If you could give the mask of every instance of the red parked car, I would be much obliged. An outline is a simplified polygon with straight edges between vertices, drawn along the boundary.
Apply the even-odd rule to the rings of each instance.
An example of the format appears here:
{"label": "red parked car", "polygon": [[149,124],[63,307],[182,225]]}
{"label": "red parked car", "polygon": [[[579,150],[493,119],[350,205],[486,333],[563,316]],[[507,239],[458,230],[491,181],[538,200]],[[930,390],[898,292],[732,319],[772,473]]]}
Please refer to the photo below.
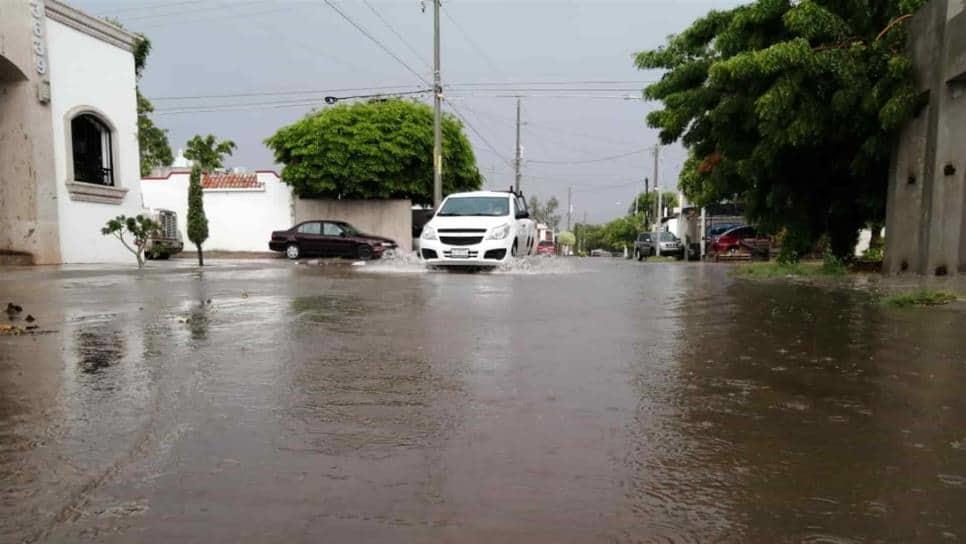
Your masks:
{"label": "red parked car", "polygon": [[556,255],[556,246],[554,242],[550,241],[539,241],[537,248],[537,255]]}
{"label": "red parked car", "polygon": [[757,238],[757,232],[755,228],[750,226],[740,226],[726,231],[712,241],[711,248],[711,252],[717,254],[735,253],[741,250],[741,241],[747,239],[752,239]]}
{"label": "red parked car", "polygon": [[397,249],[396,241],[384,237],[362,234],[350,224],[340,221],[314,220],[300,223],[287,230],[272,232],[269,248],[273,251],[285,252],[289,260],[309,255],[350,257],[366,260],[381,257],[386,251]]}

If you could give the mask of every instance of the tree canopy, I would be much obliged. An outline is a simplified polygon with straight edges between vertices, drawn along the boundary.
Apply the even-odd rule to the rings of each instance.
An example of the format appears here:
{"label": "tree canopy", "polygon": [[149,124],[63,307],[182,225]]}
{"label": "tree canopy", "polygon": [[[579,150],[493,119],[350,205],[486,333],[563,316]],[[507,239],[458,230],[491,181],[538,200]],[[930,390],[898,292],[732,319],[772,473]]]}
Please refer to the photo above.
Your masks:
{"label": "tree canopy", "polygon": [[216,137],[211,133],[206,136],[196,135],[189,140],[184,154],[185,158],[192,160],[203,172],[210,172],[219,168],[223,168],[223,160],[225,155],[231,155],[233,151],[237,146],[233,141],[229,140],[217,141]]}
{"label": "tree canopy", "polygon": [[[427,105],[406,100],[393,99],[360,102],[332,107],[310,114],[293,124],[282,128],[266,140],[266,145],[274,151],[276,161],[283,164],[282,178],[298,195],[354,199],[385,198],[408,198],[419,204],[430,204],[433,199],[433,113]],[[443,194],[479,189],[483,181],[470,143],[464,134],[462,124],[452,116],[444,115],[442,124],[443,138]]]}
{"label": "tree canopy", "polygon": [[559,207],[559,203],[556,197],[552,196],[542,205],[539,199],[536,195],[530,197],[528,204],[528,208],[531,215],[534,220],[539,223],[543,223],[555,231],[559,228],[559,224],[561,220],[561,215],[556,213]]}
{"label": "tree canopy", "polygon": [[688,198],[701,206],[732,198],[743,201],[750,219],[767,229],[787,228],[786,249],[797,252],[808,250],[820,236],[828,234],[832,251],[839,256],[850,254],[859,230],[865,222],[882,220],[884,213],[891,136],[919,108],[920,100],[911,81],[911,63],[905,54],[905,18],[926,0],[758,0],[727,11],[712,11],[659,48],[636,55],[637,68],[667,70],[661,80],[645,88],[645,97],[663,102],[663,108],[648,115],[648,125],[659,129],[664,144],[680,140],[690,151],[679,182]]}

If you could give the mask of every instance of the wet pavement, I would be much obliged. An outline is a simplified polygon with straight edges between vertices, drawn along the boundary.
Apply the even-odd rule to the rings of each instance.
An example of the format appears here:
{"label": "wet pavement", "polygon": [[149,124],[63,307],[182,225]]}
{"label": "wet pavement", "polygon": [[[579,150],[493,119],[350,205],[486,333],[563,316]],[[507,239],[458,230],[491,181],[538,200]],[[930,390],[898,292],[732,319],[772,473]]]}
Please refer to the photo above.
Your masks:
{"label": "wet pavement", "polygon": [[38,319],[36,334],[0,337],[0,542],[830,542],[954,542],[966,540],[966,349],[963,303],[926,310],[886,309],[859,290],[732,279],[726,266],[595,260],[536,260],[509,271],[475,274],[425,273],[412,264],[363,266],[221,261],[199,273],[186,262],[156,263],[145,273],[91,267],[0,270],[0,303],[15,302]]}

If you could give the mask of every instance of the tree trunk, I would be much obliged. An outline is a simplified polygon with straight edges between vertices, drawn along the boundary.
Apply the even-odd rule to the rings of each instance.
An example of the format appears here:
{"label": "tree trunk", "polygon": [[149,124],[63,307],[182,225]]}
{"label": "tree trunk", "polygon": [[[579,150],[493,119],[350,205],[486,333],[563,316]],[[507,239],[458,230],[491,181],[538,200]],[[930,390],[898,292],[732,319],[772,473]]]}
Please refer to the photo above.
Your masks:
{"label": "tree trunk", "polygon": [[199,267],[203,267],[204,265],[204,260],[202,248],[201,244],[196,244],[197,251],[198,257],[198,263]]}

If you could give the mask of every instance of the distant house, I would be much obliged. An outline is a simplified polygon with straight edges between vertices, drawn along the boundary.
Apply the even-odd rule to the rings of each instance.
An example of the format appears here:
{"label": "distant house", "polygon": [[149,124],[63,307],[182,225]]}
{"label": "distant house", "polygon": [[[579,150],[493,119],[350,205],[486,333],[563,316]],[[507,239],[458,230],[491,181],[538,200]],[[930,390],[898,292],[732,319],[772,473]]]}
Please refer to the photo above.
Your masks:
{"label": "distant house", "polygon": [[55,0],[0,0],[0,260],[42,264],[64,263],[128,262],[132,257],[117,241],[101,235],[100,230],[107,220],[121,214],[135,215],[141,211],[139,156],[137,135],[136,86],[133,53],[136,36]]}

